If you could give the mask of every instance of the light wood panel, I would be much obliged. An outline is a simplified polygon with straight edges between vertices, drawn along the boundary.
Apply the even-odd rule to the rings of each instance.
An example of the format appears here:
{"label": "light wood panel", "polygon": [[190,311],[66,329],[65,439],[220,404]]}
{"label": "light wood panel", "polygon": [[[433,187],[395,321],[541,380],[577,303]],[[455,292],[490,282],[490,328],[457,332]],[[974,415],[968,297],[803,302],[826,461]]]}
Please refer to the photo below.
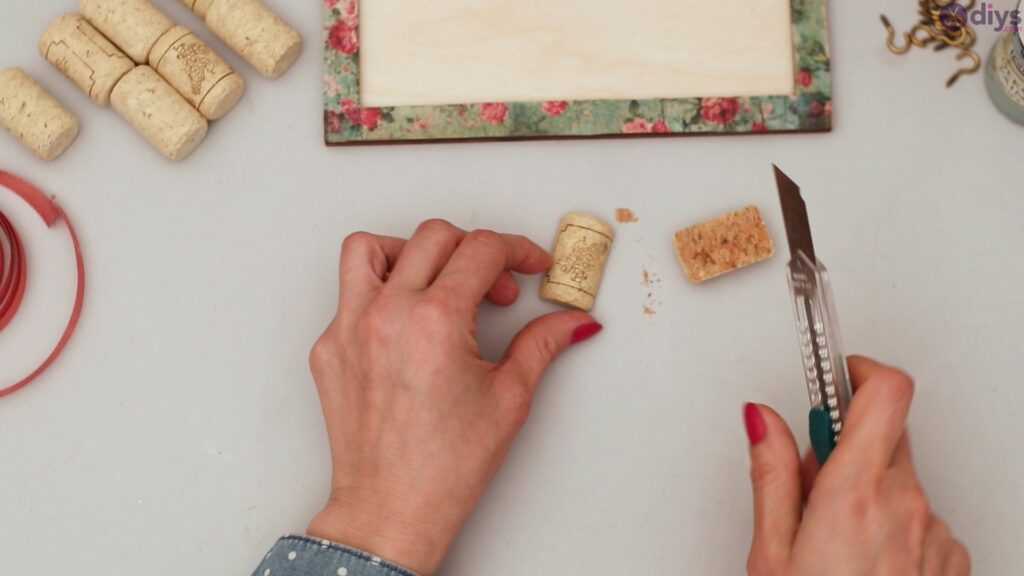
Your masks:
{"label": "light wood panel", "polygon": [[793,44],[788,0],[478,0],[361,0],[360,90],[364,106],[426,105],[510,101],[677,98],[703,96],[748,96],[791,93],[793,86]]}

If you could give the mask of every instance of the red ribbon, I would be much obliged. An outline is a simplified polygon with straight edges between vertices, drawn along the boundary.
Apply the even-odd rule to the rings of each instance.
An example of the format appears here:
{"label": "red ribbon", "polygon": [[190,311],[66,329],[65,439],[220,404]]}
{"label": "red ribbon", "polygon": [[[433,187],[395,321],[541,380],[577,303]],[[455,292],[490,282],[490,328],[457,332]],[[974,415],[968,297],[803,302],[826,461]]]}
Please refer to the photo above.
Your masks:
{"label": "red ribbon", "polygon": [[[52,227],[59,221],[63,221],[73,244],[77,267],[77,282],[76,297],[72,312],[65,329],[55,348],[43,362],[27,376],[11,385],[0,389],[0,397],[7,396],[30,384],[53,363],[69,341],[80,317],[84,299],[85,276],[83,259],[77,235],[66,215],[56,202],[29,183],[14,175],[0,170],[0,185],[12,191],[36,211],[48,227]],[[14,317],[21,303],[26,284],[27,268],[23,246],[14,227],[5,215],[0,211],[0,330],[4,329]]]}

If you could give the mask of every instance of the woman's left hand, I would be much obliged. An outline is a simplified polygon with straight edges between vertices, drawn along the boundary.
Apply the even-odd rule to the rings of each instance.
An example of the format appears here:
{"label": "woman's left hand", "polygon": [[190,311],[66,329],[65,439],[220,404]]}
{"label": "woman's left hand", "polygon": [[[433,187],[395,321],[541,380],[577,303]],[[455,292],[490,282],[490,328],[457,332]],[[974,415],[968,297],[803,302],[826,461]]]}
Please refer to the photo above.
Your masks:
{"label": "woman's left hand", "polygon": [[536,386],[551,361],[570,344],[594,335],[602,327],[583,312],[557,312],[534,320],[518,334],[500,363],[482,360],[476,338],[476,310],[485,298],[501,306],[515,302],[519,291],[511,272],[538,274],[550,267],[550,255],[525,237],[484,231],[466,232],[437,219],[423,223],[409,241],[359,232],[347,238],[341,252],[339,312],[312,350],[311,367],[323,408],[333,459],[333,479],[329,503],[309,526],[308,534],[365,550],[426,575],[435,573],[454,538],[500,466],[515,435],[526,421]]}

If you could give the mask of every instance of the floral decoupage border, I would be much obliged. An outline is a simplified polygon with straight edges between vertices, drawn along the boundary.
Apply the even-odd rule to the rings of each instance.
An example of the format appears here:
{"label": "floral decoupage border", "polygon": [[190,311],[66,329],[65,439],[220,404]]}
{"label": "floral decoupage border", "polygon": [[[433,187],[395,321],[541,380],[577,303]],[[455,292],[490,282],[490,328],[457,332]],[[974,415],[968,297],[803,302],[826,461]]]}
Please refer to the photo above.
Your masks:
{"label": "floral decoupage border", "polygon": [[330,145],[409,142],[424,141],[591,137],[646,134],[747,133],[832,130],[832,89],[827,27],[827,0],[793,0],[791,10],[795,65],[794,90],[793,94],[734,98],[722,97],[640,100],[605,100],[489,103],[368,108],[360,106],[359,74],[359,0],[323,0],[326,25],[324,93],[325,142]]}

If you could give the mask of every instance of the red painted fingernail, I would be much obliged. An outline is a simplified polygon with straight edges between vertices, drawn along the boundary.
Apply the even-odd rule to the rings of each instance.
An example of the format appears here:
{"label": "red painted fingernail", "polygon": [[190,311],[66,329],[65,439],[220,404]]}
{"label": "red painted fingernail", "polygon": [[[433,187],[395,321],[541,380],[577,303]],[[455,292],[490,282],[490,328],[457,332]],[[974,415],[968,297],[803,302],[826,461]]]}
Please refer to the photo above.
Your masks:
{"label": "red painted fingernail", "polygon": [[745,425],[749,440],[751,446],[755,446],[761,442],[765,437],[767,432],[765,422],[757,405],[751,403],[747,403],[744,408],[744,417]]}
{"label": "red painted fingernail", "polygon": [[601,331],[603,327],[600,323],[592,322],[578,327],[573,333],[571,341],[572,344],[577,344],[589,339]]}

